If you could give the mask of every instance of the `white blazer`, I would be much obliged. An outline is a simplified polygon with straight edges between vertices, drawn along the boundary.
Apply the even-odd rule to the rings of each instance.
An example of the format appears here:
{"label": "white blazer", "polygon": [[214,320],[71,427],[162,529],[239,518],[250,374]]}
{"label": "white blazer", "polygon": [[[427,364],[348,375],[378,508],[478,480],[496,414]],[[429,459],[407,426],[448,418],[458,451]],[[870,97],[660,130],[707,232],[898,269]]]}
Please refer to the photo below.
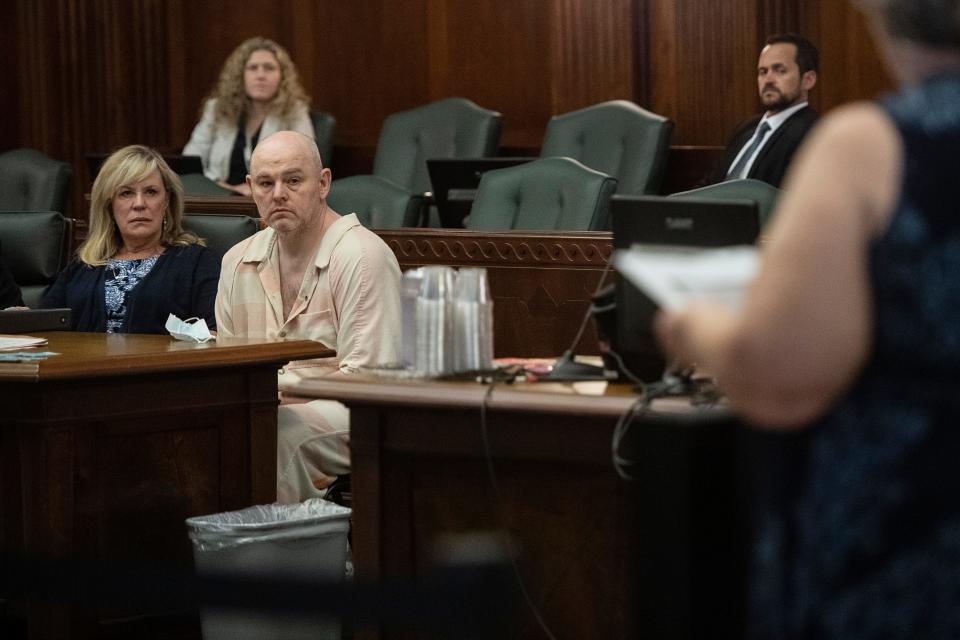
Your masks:
{"label": "white blazer", "polygon": [[[206,102],[201,120],[196,125],[187,144],[182,151],[186,155],[197,155],[201,157],[205,176],[214,181],[227,179],[229,173],[231,156],[238,129],[238,122],[228,125],[215,123],[216,99],[211,99]],[[306,104],[298,104],[289,120],[284,121],[274,114],[269,114],[263,122],[259,138],[260,140],[277,131],[284,130],[297,131],[315,139],[315,134]]]}

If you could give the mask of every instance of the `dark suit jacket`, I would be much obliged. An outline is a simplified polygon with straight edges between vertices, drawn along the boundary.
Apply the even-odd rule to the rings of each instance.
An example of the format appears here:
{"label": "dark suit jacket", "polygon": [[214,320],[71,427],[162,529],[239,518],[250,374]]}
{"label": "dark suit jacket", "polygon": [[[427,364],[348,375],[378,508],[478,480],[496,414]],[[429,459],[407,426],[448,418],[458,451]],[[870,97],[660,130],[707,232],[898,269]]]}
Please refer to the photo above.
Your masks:
{"label": "dark suit jacket", "polygon": [[[799,110],[791,116],[772,134],[762,148],[746,177],[766,182],[779,188],[791,159],[808,132],[819,118],[819,114],[812,108],[808,106]],[[718,165],[708,178],[706,184],[723,182],[738,153],[751,139],[762,117],[762,113],[746,121],[737,128],[725,150],[722,162]]]}

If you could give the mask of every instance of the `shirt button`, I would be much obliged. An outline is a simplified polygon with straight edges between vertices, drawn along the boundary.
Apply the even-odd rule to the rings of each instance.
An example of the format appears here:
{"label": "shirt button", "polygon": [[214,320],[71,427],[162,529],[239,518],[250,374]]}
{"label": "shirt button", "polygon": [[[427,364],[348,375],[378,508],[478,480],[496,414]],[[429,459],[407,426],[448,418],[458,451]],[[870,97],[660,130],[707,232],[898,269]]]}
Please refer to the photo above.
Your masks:
{"label": "shirt button", "polygon": [[285,330],[281,330],[278,335],[282,338],[286,337],[287,333]]}

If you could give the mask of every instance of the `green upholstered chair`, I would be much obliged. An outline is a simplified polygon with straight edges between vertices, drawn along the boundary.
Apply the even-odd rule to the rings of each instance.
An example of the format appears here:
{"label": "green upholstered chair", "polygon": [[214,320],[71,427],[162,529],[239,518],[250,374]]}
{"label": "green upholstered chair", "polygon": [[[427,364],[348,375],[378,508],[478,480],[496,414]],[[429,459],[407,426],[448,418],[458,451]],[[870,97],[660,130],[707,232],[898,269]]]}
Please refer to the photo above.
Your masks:
{"label": "green upholstered chair", "polygon": [[328,167],[332,166],[333,151],[334,145],[334,135],[336,123],[335,117],[329,113],[317,111],[311,111],[309,115],[314,129],[316,143],[324,166]]}
{"label": "green upholstered chair", "polygon": [[227,215],[191,214],[183,215],[183,228],[188,231],[192,231],[203,239],[204,243],[220,258],[234,245],[260,231],[260,219],[242,215]]}
{"label": "green upholstered chair", "polygon": [[49,158],[35,149],[21,148],[0,154],[0,211],[50,211],[65,212],[72,173],[71,164]]}
{"label": "green upholstered chair", "polygon": [[757,202],[759,211],[761,227],[765,225],[771,217],[780,193],[779,189],[765,182],[753,179],[738,179],[718,183],[695,189],[672,194],[668,197],[729,200],[751,200]]}
{"label": "green upholstered chair", "polygon": [[657,194],[664,171],[673,125],[671,120],[648,111],[627,100],[616,100],[597,104],[572,112],[555,116],[548,122],[540,157],[566,156],[574,159],[591,168],[614,177],[618,180],[618,193],[628,195]]}
{"label": "green upholstered chair", "polygon": [[419,225],[425,200],[421,194],[413,193],[386,179],[376,176],[353,176],[333,181],[327,201],[331,208],[342,214],[356,213],[361,223],[367,228],[380,229],[407,227],[415,227]]}
{"label": "green upholstered chair", "polygon": [[385,178],[415,193],[430,191],[430,182],[426,164],[427,158],[469,158],[495,155],[498,147],[501,128],[501,115],[497,112],[485,109],[464,98],[448,98],[419,107],[390,115],[384,121],[379,138],[374,162],[373,175]]}
{"label": "green upholstered chair", "polygon": [[24,304],[36,309],[44,291],[55,279],[57,274],[66,265],[74,221],[54,211],[28,211],[24,212],[10,212],[0,215],[0,244],[3,248],[3,257],[21,290]]}
{"label": "green upholstered chair", "polygon": [[186,174],[181,176],[181,180],[185,196],[202,197],[210,197],[233,196],[237,195],[236,193],[219,185],[202,174]]}
{"label": "green upholstered chair", "polygon": [[183,221],[183,226],[203,239],[208,247],[221,258],[232,246],[260,231],[260,220],[246,215],[227,215],[185,214]]}
{"label": "green upholstered chair", "polygon": [[468,230],[554,230],[559,231],[604,230],[609,228],[609,200],[616,189],[617,181],[608,175],[589,168],[571,158],[554,157],[540,159],[521,165],[487,172],[482,177],[476,197],[465,225]]}
{"label": "green upholstered chair", "polygon": [[[448,98],[419,107],[390,115],[385,119],[380,133],[373,166],[373,176],[353,176],[349,191],[356,194],[369,190],[374,193],[388,193],[376,178],[385,179],[413,194],[423,194],[431,190],[426,162],[427,158],[469,158],[495,155],[498,148],[501,128],[501,115],[497,112],[485,109],[464,98]],[[360,212],[370,205],[367,198],[348,202],[345,188],[336,208],[342,212],[356,211]],[[336,179],[331,191],[338,192]]]}

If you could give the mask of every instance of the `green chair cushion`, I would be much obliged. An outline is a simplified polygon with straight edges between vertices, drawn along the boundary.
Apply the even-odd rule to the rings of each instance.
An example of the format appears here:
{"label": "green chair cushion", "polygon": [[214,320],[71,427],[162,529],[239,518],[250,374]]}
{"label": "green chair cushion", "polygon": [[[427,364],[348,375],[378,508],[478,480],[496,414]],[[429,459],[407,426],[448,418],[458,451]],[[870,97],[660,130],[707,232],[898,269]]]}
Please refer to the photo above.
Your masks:
{"label": "green chair cushion", "polygon": [[22,148],[0,154],[0,211],[50,211],[65,212],[72,173],[71,164],[52,159],[34,149]]}
{"label": "green chair cushion", "polygon": [[223,215],[189,214],[184,216],[183,225],[186,229],[196,234],[205,241],[206,246],[221,258],[234,245],[258,232],[260,228],[259,219],[243,215]]}
{"label": "green chair cushion", "polygon": [[593,169],[607,174],[618,179],[618,194],[637,195],[656,193],[659,188],[667,157],[673,125],[671,120],[643,109],[635,104],[625,100],[616,100],[598,104],[576,111],[555,116],[548,122],[540,157],[564,156],[570,157]]}
{"label": "green chair cushion", "polygon": [[67,220],[58,212],[49,211],[0,213],[0,242],[3,248],[3,256],[15,280],[20,287],[25,305],[36,307],[44,289],[52,283],[64,265],[66,245],[71,227]]}
{"label": "green chair cushion", "polygon": [[733,200],[749,200],[758,203],[761,227],[765,226],[771,217],[780,193],[779,189],[765,182],[753,179],[738,179],[718,183],[695,189],[671,194],[667,197],[706,199]]}
{"label": "green chair cushion", "polygon": [[419,193],[430,191],[430,183],[426,165],[427,158],[462,157],[479,157],[495,155],[498,147],[501,127],[501,114],[487,110],[464,98],[448,98],[413,109],[393,114],[385,119],[379,138],[374,163],[373,174],[387,179],[412,192]]}
{"label": "green chair cushion", "polygon": [[617,181],[606,174],[593,170],[570,158],[545,158],[512,167],[490,171],[483,175],[470,214],[465,222],[466,228],[476,230],[546,230],[557,231],[604,230],[609,228],[609,201],[616,188]]}
{"label": "green chair cushion", "polygon": [[311,111],[310,117],[314,130],[316,144],[321,155],[322,162],[325,167],[331,167],[332,163],[334,144],[334,135],[336,123],[335,117],[331,114],[325,112]]}
{"label": "green chair cushion", "polygon": [[384,178],[371,175],[360,175],[334,180],[327,201],[331,208],[342,214],[356,213],[360,222],[367,228],[382,229],[419,226],[424,200],[421,194],[414,194]]}
{"label": "green chair cushion", "polygon": [[236,193],[219,185],[202,174],[184,174],[181,178],[185,196],[213,197],[228,196],[233,197],[238,195]]}

